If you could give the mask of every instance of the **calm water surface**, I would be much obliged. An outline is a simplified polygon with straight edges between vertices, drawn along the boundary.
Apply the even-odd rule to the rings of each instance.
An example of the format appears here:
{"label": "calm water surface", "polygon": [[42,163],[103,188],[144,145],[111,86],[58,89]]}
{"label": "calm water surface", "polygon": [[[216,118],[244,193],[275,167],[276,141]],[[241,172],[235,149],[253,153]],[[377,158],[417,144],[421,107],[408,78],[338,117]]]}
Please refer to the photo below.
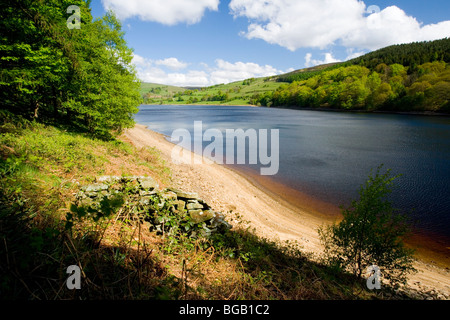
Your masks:
{"label": "calm water surface", "polygon": [[279,173],[272,178],[295,189],[324,201],[338,205],[348,205],[352,199],[357,199],[359,186],[367,180],[370,170],[375,169],[381,164],[393,170],[393,174],[403,174],[396,182],[397,188],[393,193],[391,199],[396,207],[410,214],[411,220],[416,222],[419,231],[439,236],[450,237],[450,118],[406,115],[346,113],[228,106],[150,106],[144,105],[135,117],[137,123],[147,125],[150,129],[170,136],[175,129],[185,128],[193,133],[194,121],[203,121],[203,131],[213,127],[225,133],[225,129],[280,129],[280,158]]}

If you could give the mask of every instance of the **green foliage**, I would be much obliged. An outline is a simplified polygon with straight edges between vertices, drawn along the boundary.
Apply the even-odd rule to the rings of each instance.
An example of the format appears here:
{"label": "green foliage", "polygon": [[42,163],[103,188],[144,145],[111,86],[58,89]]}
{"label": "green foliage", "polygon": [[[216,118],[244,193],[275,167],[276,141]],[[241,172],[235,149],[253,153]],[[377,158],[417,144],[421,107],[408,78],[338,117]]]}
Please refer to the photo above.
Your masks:
{"label": "green foliage", "polygon": [[370,265],[377,265],[382,272],[383,277],[389,281],[391,285],[404,284],[408,273],[415,271],[412,265],[413,261],[413,250],[404,247],[403,238],[409,233],[409,228],[406,222],[406,216],[398,213],[386,198],[392,190],[393,182],[397,177],[390,177],[390,170],[383,174],[381,172],[381,165],[374,176],[370,176],[365,185],[360,188],[358,201],[352,201],[350,208],[342,210],[343,219],[340,223],[319,229],[319,235],[325,247],[325,260],[331,265],[351,272],[360,277]]}
{"label": "green foliage", "polygon": [[416,67],[416,72],[408,73],[409,69],[399,64],[388,65],[380,64],[372,71],[363,66],[341,66],[322,71],[304,81],[295,81],[289,84],[282,85],[272,93],[266,92],[252,96],[252,103],[267,106],[293,106],[315,108],[329,108],[351,110],[399,110],[403,111],[416,110],[444,111],[449,100],[450,68],[445,62],[431,62]]}
{"label": "green foliage", "polygon": [[60,230],[57,223],[48,218],[34,219],[38,214],[37,205],[23,196],[22,188],[17,182],[15,176],[23,164],[23,157],[0,160],[0,236],[2,240],[0,244],[0,299],[14,299],[35,298],[34,293],[28,288],[32,287],[50,290],[45,276],[49,274],[58,275],[57,265],[50,262],[60,260],[62,256],[58,240],[60,236]]}
{"label": "green foliage", "polygon": [[318,66],[314,67],[295,71],[285,74],[278,76],[277,75],[276,81],[281,82],[286,82],[291,83],[295,81],[304,81],[309,79],[325,71],[330,71],[334,69],[345,65],[341,63],[338,63],[340,64],[334,63],[331,64]]}
{"label": "green foliage", "polygon": [[250,85],[254,82],[255,82],[256,79],[254,78],[250,78],[245,80],[242,82],[242,85],[246,86]]}
{"label": "green foliage", "polygon": [[450,38],[440,39],[442,40],[418,42],[407,44],[394,45],[369,53],[365,55],[349,61],[349,63],[366,67],[372,69],[382,63],[389,65],[395,64],[399,64],[409,68],[410,72],[415,72],[418,66],[429,62],[442,61],[450,63]]}
{"label": "green foliage", "polygon": [[[0,98],[2,108],[29,118],[50,121],[63,121],[80,126],[92,132],[108,132],[112,130],[118,131],[134,125],[132,115],[138,111],[137,107],[140,103],[139,86],[135,71],[131,65],[132,51],[127,47],[119,21],[110,13],[99,19],[93,20],[87,2],[81,0],[71,1],[53,1],[39,2],[26,0],[24,1],[5,1],[0,7],[1,18],[0,25],[0,56]],[[66,23],[69,16],[66,11],[70,5],[77,5],[81,10],[81,29],[68,29]]]}
{"label": "green foliage", "polygon": [[92,219],[93,222],[97,222],[102,219],[106,219],[111,217],[114,214],[122,207],[124,203],[124,199],[123,195],[119,193],[109,198],[105,197],[102,199],[97,207],[86,206],[77,206],[72,204],[70,208],[70,212],[66,216],[66,229],[70,229],[74,226],[74,221],[81,221],[84,219]]}

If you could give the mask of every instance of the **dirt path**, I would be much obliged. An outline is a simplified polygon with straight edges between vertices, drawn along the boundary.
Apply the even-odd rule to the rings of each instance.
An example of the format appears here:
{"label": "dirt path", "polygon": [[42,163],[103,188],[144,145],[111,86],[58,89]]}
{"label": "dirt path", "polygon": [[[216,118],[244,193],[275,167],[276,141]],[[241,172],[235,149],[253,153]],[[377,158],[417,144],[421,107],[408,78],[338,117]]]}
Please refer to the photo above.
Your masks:
{"label": "dirt path", "polygon": [[[327,222],[308,211],[294,207],[283,201],[267,194],[241,175],[223,166],[213,163],[205,163],[200,165],[188,164],[174,164],[171,159],[171,155],[174,145],[168,141],[163,135],[152,131],[141,125],[137,125],[124,133],[124,138],[138,147],[156,147],[161,153],[161,157],[165,160],[172,171],[173,186],[186,191],[196,192],[216,210],[225,213],[231,211],[240,213],[243,220],[249,221],[257,234],[273,240],[283,241],[287,240],[296,241],[302,246],[304,251],[318,255],[322,250],[316,229]],[[443,297],[450,298],[450,270],[439,268],[429,263],[419,261],[416,265],[419,273],[411,277],[409,282],[412,287],[419,287],[423,290],[430,291],[434,290],[444,293]],[[200,157],[194,153],[192,157]]]}

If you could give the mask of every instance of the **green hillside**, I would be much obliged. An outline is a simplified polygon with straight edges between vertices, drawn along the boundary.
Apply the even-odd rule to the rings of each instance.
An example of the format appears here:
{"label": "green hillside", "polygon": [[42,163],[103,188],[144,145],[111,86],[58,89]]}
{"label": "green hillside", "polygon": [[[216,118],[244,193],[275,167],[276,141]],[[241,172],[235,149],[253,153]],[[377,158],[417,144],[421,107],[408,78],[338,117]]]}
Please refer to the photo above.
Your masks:
{"label": "green hillside", "polygon": [[287,82],[292,83],[290,82],[297,81],[306,80],[314,76],[319,74],[324,71],[328,71],[336,68],[342,65],[342,63],[329,63],[331,64],[326,64],[312,67],[293,71],[288,73],[277,76],[276,79],[279,82]]}
{"label": "green hillside", "polygon": [[432,41],[416,42],[408,44],[393,45],[367,54],[349,61],[350,64],[360,65],[372,69],[381,63],[389,64],[400,64],[406,67],[411,67],[412,70],[415,70],[417,66],[430,62],[439,61],[450,63],[450,38],[446,38],[440,40]]}
{"label": "green hillside", "polygon": [[151,99],[162,99],[166,98],[171,97],[175,94],[181,92],[182,92],[186,89],[180,87],[164,85],[160,84],[148,83],[143,82],[145,83],[142,83],[140,89],[140,93],[143,97],[143,98],[148,100]]}
{"label": "green hillside", "polygon": [[146,103],[169,104],[212,104],[235,105],[256,105],[274,107],[328,108],[345,110],[386,111],[418,112],[427,111],[446,113],[450,111],[450,49],[450,38],[441,40],[398,45],[387,47],[346,62],[329,64],[298,70],[278,76],[246,80],[204,88],[192,89],[178,89],[159,96],[150,92],[151,84],[145,84],[144,97]]}
{"label": "green hillside", "polygon": [[[146,104],[190,104],[215,105],[219,104],[230,105],[249,105],[252,98],[256,95],[275,90],[279,87],[281,83],[277,81],[277,77],[269,77],[265,78],[253,78],[227,84],[222,84],[201,88],[185,88],[165,86],[147,83],[143,83],[141,89],[141,93]],[[155,88],[162,88],[160,92],[155,92]]]}

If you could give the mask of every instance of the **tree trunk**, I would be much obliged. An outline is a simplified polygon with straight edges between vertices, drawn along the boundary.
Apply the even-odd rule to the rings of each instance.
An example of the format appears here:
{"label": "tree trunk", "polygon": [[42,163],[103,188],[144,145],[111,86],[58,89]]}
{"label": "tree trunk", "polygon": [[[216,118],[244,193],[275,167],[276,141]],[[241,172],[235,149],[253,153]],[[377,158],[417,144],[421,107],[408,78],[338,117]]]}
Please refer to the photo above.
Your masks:
{"label": "tree trunk", "polygon": [[36,102],[35,104],[34,115],[34,119],[37,119],[38,118],[39,102]]}

